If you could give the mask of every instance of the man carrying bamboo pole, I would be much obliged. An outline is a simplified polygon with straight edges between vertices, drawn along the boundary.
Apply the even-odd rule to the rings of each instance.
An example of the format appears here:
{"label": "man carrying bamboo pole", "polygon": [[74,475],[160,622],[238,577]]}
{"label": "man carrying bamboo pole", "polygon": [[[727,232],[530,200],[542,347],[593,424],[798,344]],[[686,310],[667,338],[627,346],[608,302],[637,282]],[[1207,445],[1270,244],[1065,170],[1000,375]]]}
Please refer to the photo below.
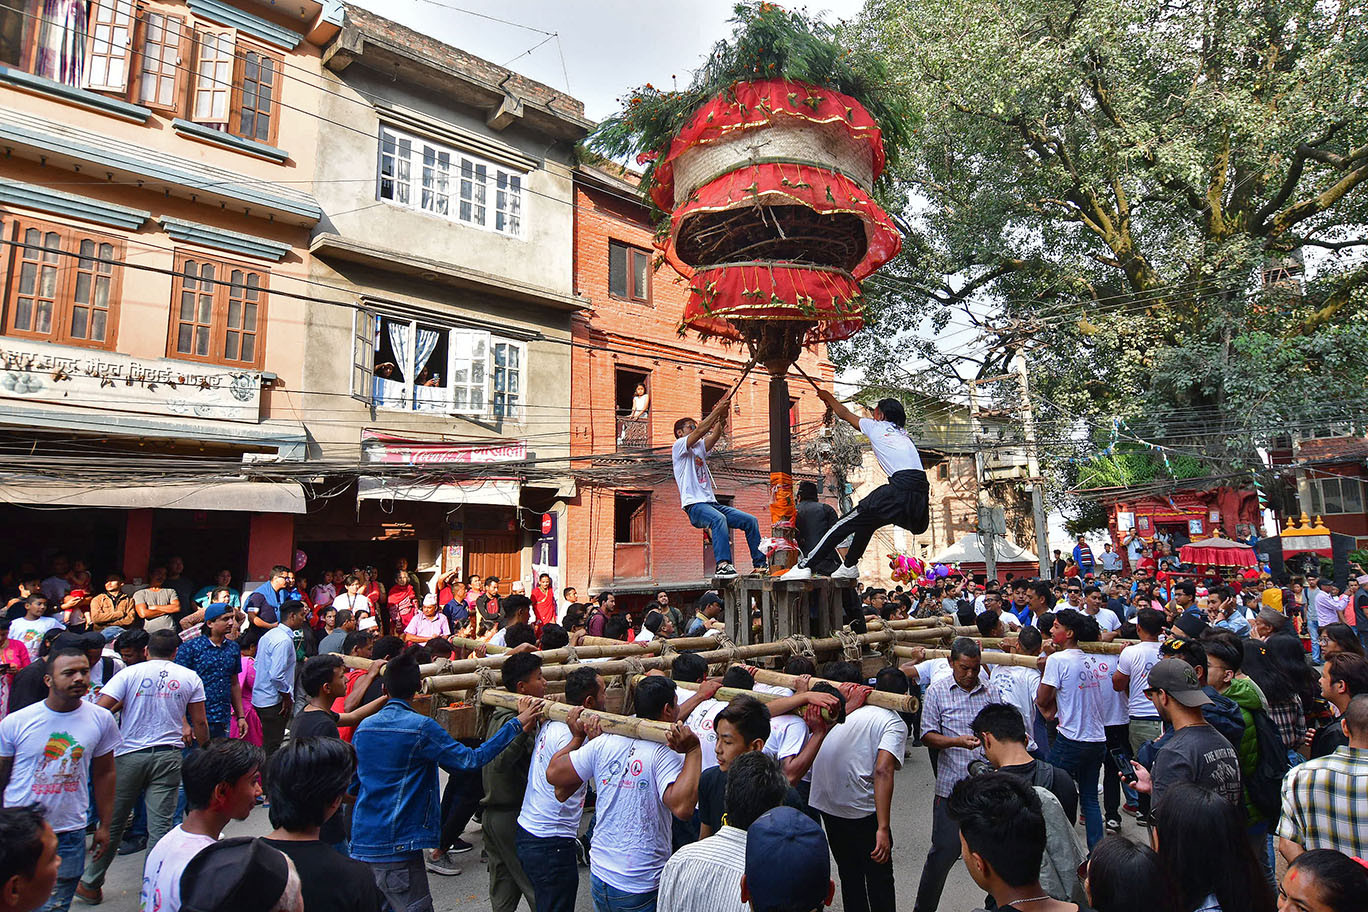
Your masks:
{"label": "man carrying bamboo pole", "polygon": [[[894,912],[896,905],[892,859],[891,806],[895,772],[901,765],[908,734],[907,724],[896,711],[860,703],[870,690],[840,689],[854,691],[848,695],[846,721],[831,729],[813,765],[810,805],[821,813],[840,873],[844,908],[850,912]],[[829,663],[823,670],[824,678],[858,684],[859,672],[854,663]]]}
{"label": "man carrying bamboo pole", "polygon": [[842,566],[830,574],[833,579],[859,579],[858,563],[875,531],[887,525],[897,525],[916,535],[925,531],[929,524],[929,488],[919,452],[905,430],[905,410],[899,401],[889,398],[880,400],[870,417],[859,418],[830,392],[814,386],[819,397],[839,417],[868,437],[878,463],[888,477],[888,482],[874,490],[851,511],[833,523],[814,548],[784,578],[792,580],[811,579],[816,568],[831,555],[846,536],[852,536],[851,543],[844,556]]}
{"label": "man carrying bamboo pole", "polygon": [[353,817],[351,856],[370,865],[377,884],[392,908],[406,912],[432,912],[433,906],[422,851],[439,843],[438,767],[462,770],[480,768],[496,756],[520,733],[532,730],[540,716],[540,701],[527,697],[517,713],[476,750],[455,741],[436,721],[412,709],[412,700],[423,684],[418,661],[410,650],[391,660],[385,670],[385,688],[391,699],[381,710],[358,725],[352,742],[356,750],[359,791]]}
{"label": "man carrying bamboo pole", "polygon": [[[571,741],[573,736],[567,722],[551,720],[544,723],[538,731],[527,781],[527,786],[517,824],[516,845],[518,857],[534,889],[536,912],[574,912],[579,880],[577,856],[579,828],[585,804],[587,786],[582,784],[563,800],[558,799],[557,791],[547,780],[546,772],[552,758]],[[566,678],[566,702],[573,707],[604,710],[605,683],[591,667],[579,667]]]}
{"label": "man carrying bamboo pole", "polygon": [[701,769],[701,748],[694,732],[677,720],[677,704],[674,683],[665,677],[649,676],[637,683],[634,696],[638,717],[672,724],[667,745],[602,732],[598,718],[567,720],[573,738],[549,762],[545,777],[557,790],[557,797],[567,797],[589,780],[596,780],[598,791],[595,832],[590,861],[592,893],[596,908],[619,908],[654,912],[661,872],[672,850],[670,816],[683,821],[692,818],[697,803],[698,779]]}
{"label": "man carrying bamboo pole", "polygon": [[[517,820],[528,783],[534,742],[532,730],[524,730],[482,769],[482,781],[484,789],[482,827],[488,863],[491,909],[495,912],[515,912],[524,896],[530,908],[536,908],[534,889],[519,859],[516,849]],[[546,680],[541,671],[542,657],[531,653],[515,653],[506,660],[500,670],[503,688],[511,693],[543,699],[546,693]],[[489,715],[485,730],[486,739],[494,737],[517,714],[511,709],[497,707]]]}

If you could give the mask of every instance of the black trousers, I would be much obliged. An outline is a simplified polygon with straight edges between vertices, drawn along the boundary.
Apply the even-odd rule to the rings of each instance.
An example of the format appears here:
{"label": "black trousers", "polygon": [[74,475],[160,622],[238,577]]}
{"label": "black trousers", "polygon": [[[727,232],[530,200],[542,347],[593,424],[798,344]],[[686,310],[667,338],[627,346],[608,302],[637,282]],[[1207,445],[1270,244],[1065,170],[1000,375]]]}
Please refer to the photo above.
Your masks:
{"label": "black trousers", "polygon": [[949,817],[946,798],[936,797],[933,803],[933,821],[930,846],[919,884],[913,912],[935,912],[938,907],[948,875],[961,856],[958,825]]}
{"label": "black trousers", "polygon": [[[483,787],[481,769],[471,770],[451,770],[442,797],[440,808],[442,822],[439,849],[448,850],[454,846],[478,808],[483,795]],[[478,747],[480,742],[470,739],[462,739],[462,743],[470,747]]]}
{"label": "black trousers", "polygon": [[923,533],[929,527],[929,486],[925,473],[920,470],[903,470],[895,473],[887,483],[877,488],[861,501],[852,511],[837,519],[814,547],[798,564],[804,567],[817,566],[836,552],[837,545],[851,535],[851,543],[844,557],[844,565],[851,568],[857,565],[875,531],[887,525],[897,525],[915,534]]}
{"label": "black trousers", "polygon": [[1129,724],[1105,726],[1107,754],[1104,758],[1103,789],[1104,819],[1112,819],[1119,818],[1121,787],[1119,775],[1120,771],[1116,766],[1111,756],[1112,750],[1119,750],[1125,757],[1130,757]]}
{"label": "black trousers", "polygon": [[853,820],[838,817],[822,812],[832,854],[837,862],[843,906],[846,912],[896,912],[893,867],[891,861],[882,864],[874,862],[870,857],[875,845],[878,826],[876,813]]}

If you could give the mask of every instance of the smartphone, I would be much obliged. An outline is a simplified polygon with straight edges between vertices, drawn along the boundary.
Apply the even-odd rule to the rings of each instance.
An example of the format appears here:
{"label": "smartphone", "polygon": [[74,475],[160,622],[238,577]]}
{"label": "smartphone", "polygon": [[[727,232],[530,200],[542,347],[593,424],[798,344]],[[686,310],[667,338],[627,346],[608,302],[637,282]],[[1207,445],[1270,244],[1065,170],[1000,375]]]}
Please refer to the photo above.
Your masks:
{"label": "smartphone", "polygon": [[1128,784],[1133,784],[1137,781],[1137,777],[1132,766],[1130,758],[1125,751],[1118,749],[1111,749],[1110,752],[1111,757],[1123,780]]}

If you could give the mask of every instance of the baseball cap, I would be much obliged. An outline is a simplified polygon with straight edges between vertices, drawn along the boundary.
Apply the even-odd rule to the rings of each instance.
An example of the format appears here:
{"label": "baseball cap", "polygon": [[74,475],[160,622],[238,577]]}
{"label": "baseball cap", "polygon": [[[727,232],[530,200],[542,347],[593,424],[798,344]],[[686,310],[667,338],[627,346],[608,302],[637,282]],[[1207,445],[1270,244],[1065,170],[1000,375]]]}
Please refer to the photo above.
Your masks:
{"label": "baseball cap", "polygon": [[805,814],[791,807],[781,806],[765,813],[748,828],[745,853],[745,882],[752,909],[758,912],[774,909],[797,910],[818,910],[824,905],[830,886],[830,858],[827,841],[820,827]]}
{"label": "baseball cap", "polygon": [[205,609],[204,620],[206,623],[211,622],[226,614],[231,610],[229,604],[220,602],[211,604]]}
{"label": "baseball cap", "polygon": [[236,837],[219,841],[203,848],[186,865],[181,877],[181,909],[188,912],[264,912],[277,908],[289,882],[289,862],[284,854],[259,839],[250,837]]}
{"label": "baseball cap", "polygon": [[1178,658],[1162,658],[1152,667],[1148,679],[1148,689],[1163,691],[1183,705],[1192,708],[1209,705],[1213,701],[1206,695],[1192,666]]}

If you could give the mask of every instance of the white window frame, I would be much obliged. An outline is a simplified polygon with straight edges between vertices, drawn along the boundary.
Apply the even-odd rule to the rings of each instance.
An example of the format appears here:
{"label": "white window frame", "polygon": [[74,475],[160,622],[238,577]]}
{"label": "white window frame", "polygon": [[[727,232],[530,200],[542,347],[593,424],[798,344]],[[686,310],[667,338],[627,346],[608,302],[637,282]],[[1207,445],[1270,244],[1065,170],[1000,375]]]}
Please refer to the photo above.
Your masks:
{"label": "white window frame", "polygon": [[[447,145],[382,124],[377,145],[377,199],[510,237],[522,237],[526,172],[511,169]],[[386,182],[392,184],[386,196]]]}
{"label": "white window frame", "polygon": [[[1356,476],[1322,476],[1308,480],[1310,515],[1354,515],[1364,512],[1364,491],[1362,479]],[[1338,499],[1343,506],[1345,501],[1344,490],[1346,483],[1351,483],[1357,490],[1358,510],[1326,511],[1325,485],[1333,482],[1340,489]]]}
{"label": "white window frame", "polygon": [[[359,307],[354,313],[352,357],[351,396],[379,410],[421,414],[443,414],[513,421],[522,420],[527,391],[527,346],[525,342],[497,336],[485,330],[444,325],[439,321],[415,319],[387,314]],[[374,370],[382,332],[387,323],[407,323],[412,340],[419,326],[448,333],[443,387],[448,393],[445,407],[439,409],[417,408],[414,389],[414,364],[403,369],[405,380],[388,395],[379,395]],[[517,351],[518,396],[512,408],[496,408],[496,372],[509,370],[495,365],[497,348]],[[458,387],[465,391],[465,405],[456,405]],[[460,367],[467,380],[461,384],[455,380]],[[476,360],[475,353],[483,350],[483,360]],[[478,405],[469,405],[471,399],[478,399]]]}
{"label": "white window frame", "polygon": [[[527,348],[525,343],[512,340],[495,337],[491,340],[490,355],[490,369],[489,376],[491,387],[489,402],[490,413],[497,419],[512,420],[519,420],[523,414],[526,397],[527,361]],[[507,389],[499,390],[499,372],[516,374],[517,388],[511,407],[499,407],[498,402],[499,396],[509,396]],[[498,365],[498,348],[503,348],[506,352],[511,351],[517,353],[517,367],[513,368]]]}
{"label": "white window frame", "polygon": [[[198,31],[188,113],[190,121],[226,130],[232,118],[237,47],[237,33],[235,29],[212,28]],[[223,117],[216,117],[213,110],[215,101],[221,97],[223,101]],[[207,101],[207,110],[202,109],[201,100]],[[226,78],[222,71],[226,66]]]}

